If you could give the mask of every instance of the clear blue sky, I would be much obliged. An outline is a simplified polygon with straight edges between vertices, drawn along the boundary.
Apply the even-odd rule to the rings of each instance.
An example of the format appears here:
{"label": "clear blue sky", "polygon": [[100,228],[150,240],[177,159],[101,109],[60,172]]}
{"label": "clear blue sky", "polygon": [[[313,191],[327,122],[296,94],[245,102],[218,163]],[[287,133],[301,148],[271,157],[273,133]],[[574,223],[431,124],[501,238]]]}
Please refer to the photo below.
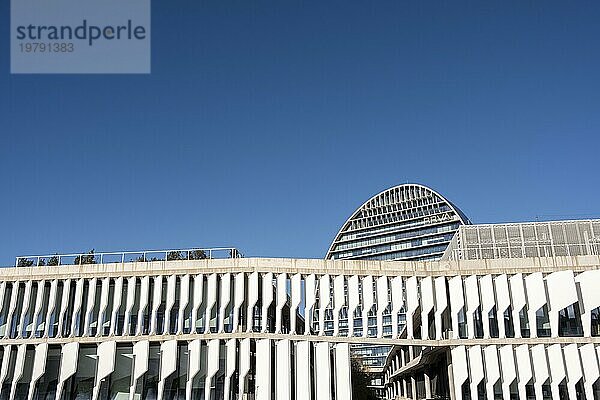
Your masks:
{"label": "clear blue sky", "polygon": [[363,201],[384,188],[409,181],[430,185],[459,206],[475,222],[489,222],[600,216],[600,76],[600,2],[547,1],[441,2],[268,1],[152,1],[152,75],[9,75],[9,1],[0,4],[0,187],[0,265],[12,264],[16,255],[61,252],[232,245],[253,256],[322,257],[339,226]]}

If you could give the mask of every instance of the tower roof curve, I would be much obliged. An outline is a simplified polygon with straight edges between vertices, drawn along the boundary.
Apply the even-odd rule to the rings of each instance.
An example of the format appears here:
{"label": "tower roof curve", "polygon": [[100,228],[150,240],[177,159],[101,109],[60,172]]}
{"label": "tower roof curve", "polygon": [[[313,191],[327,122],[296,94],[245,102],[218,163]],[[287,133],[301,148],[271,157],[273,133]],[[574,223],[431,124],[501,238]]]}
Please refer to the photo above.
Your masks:
{"label": "tower roof curve", "polygon": [[[432,221],[436,223],[451,220],[461,224],[470,224],[469,220],[461,210],[443,196],[434,190],[424,185],[415,183],[406,183],[389,188],[373,196],[356,209],[344,223],[332,242],[326,254],[326,259],[335,258],[336,247],[342,242],[355,239],[361,236],[360,232],[373,231],[377,227],[396,224],[411,220]],[[370,232],[369,237],[374,234]]]}

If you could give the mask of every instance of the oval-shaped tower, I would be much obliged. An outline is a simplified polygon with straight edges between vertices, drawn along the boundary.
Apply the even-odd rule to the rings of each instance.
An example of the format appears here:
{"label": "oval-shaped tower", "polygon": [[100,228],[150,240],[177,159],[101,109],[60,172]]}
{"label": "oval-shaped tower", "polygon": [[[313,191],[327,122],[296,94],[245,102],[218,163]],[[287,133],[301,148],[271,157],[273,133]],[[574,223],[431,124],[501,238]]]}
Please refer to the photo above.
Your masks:
{"label": "oval-shaped tower", "polygon": [[467,217],[455,206],[441,195],[430,188],[419,184],[403,184],[388,189],[372,197],[359,207],[343,225],[333,241],[326,255],[326,259],[404,260],[427,260],[440,258],[460,225],[470,223]]}

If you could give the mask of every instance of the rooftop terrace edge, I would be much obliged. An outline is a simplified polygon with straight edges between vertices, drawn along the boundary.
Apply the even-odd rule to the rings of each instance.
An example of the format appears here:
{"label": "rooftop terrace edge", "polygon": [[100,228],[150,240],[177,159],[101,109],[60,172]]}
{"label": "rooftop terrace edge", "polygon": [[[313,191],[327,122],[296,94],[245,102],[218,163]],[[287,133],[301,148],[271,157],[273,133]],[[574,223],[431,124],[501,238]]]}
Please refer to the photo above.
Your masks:
{"label": "rooftop terrace edge", "polygon": [[468,260],[424,261],[382,261],[303,259],[287,258],[245,258],[133,262],[98,264],[49,266],[19,267],[6,267],[1,269],[1,280],[46,279],[71,278],[75,277],[124,276],[186,274],[255,272],[267,272],[296,274],[369,275],[410,276],[440,276],[533,273],[537,272],[548,273],[565,270],[582,271],[600,269],[600,256],[594,255],[569,256]]}

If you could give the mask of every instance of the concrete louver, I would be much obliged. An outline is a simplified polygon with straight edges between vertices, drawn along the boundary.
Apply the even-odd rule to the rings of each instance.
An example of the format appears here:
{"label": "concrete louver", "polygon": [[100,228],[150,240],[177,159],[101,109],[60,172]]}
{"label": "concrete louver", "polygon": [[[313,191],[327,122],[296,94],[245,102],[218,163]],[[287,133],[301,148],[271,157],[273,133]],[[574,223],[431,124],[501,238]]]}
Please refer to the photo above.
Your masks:
{"label": "concrete louver", "polygon": [[[68,267],[8,268],[0,285],[0,395],[10,399],[37,399],[49,379],[56,381],[55,398],[89,385],[92,400],[111,398],[118,393],[130,399],[153,395],[159,400],[176,394],[190,400],[201,394],[224,400],[252,393],[256,399],[338,400],[351,398],[350,345],[362,343],[407,346],[408,357],[390,354],[385,373],[388,397],[421,398],[414,377],[406,374],[427,360],[426,348],[446,349],[452,368],[450,379],[452,400],[462,400],[467,391],[474,400],[483,386],[489,399],[498,390],[504,399],[533,393],[539,400],[548,386],[554,397],[566,392],[569,400],[579,400],[581,390],[592,400],[600,377],[598,327],[593,318],[599,305],[600,259],[588,256],[544,263],[540,260],[512,259],[507,267],[500,259],[480,264],[473,262],[407,263],[253,259],[238,261],[183,261]],[[370,317],[377,321],[375,330],[360,330],[342,325],[341,313],[359,315],[368,327]],[[582,326],[576,337],[565,331],[564,317],[574,311]],[[386,338],[383,309],[391,312],[394,323],[392,338]],[[427,376],[426,394],[431,396],[433,376]],[[398,318],[400,312],[406,315],[406,324]],[[340,326],[324,326],[332,321]]]}

